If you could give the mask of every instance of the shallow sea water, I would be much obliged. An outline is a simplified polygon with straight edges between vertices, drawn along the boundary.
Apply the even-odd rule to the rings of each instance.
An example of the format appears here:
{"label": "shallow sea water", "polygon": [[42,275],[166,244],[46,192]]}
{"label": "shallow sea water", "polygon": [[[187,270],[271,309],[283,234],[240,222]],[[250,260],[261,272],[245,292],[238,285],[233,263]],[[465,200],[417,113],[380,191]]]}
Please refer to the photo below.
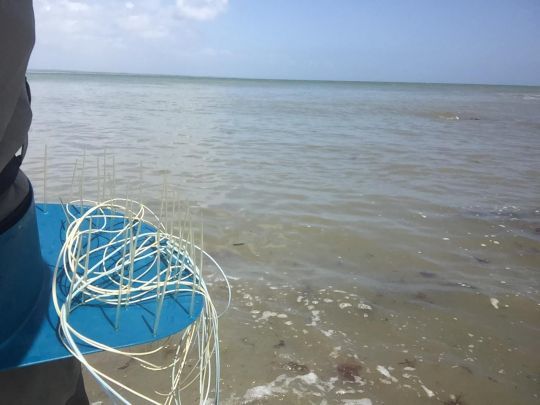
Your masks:
{"label": "shallow sea water", "polygon": [[[29,80],[32,87],[34,116],[30,149],[23,168],[33,181],[38,201],[74,198],[70,190],[74,163],[85,150],[89,162],[106,153],[115,158],[118,196],[129,195],[157,207],[160,186],[165,177],[181,198],[204,207],[205,246],[231,276],[234,304],[220,322],[222,361],[222,404],[528,404],[540,402],[540,88],[529,87],[270,81],[110,75],[31,73]],[[149,393],[163,382],[156,376],[146,378],[136,366],[98,355],[92,361]],[[91,401],[110,403],[90,379],[86,381]],[[219,307],[223,306],[226,293],[217,279],[211,285]],[[47,144],[47,193],[43,193],[43,153]],[[96,187],[87,182],[88,194]]]}

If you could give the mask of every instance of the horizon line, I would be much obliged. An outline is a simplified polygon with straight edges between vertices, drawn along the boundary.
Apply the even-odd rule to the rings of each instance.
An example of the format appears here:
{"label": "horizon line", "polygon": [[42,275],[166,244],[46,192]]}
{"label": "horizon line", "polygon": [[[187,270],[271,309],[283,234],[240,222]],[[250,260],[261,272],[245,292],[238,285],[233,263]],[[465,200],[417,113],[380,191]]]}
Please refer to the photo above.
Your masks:
{"label": "horizon line", "polygon": [[134,76],[182,78],[195,79],[233,80],[258,81],[280,81],[303,82],[320,82],[343,83],[366,83],[389,84],[409,84],[432,85],[455,85],[478,86],[498,86],[521,87],[540,87],[540,84],[519,84],[497,83],[482,83],[442,82],[426,82],[404,81],[360,80],[313,79],[274,78],[267,78],[224,76],[190,75],[186,74],[154,73],[128,72],[96,71],[54,69],[28,68],[27,73],[60,74],[76,74],[122,76]]}

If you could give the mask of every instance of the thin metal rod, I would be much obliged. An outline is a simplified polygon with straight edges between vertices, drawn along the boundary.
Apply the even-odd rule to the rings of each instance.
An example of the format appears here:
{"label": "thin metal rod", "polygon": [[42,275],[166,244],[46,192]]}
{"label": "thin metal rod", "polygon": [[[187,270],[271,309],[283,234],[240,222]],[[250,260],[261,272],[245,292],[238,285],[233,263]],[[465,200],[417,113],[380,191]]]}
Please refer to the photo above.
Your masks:
{"label": "thin metal rod", "polygon": [[156,312],[155,320],[154,325],[154,329],[153,333],[156,335],[160,320],[164,299],[170,277],[173,255],[173,251],[171,248],[168,261],[168,265],[163,286],[160,294],[158,286],[159,301]]}
{"label": "thin metal rod", "polygon": [[[86,250],[85,262],[84,267],[84,279],[83,277],[84,284],[86,284],[88,276],[88,270],[90,254],[91,245],[92,237],[92,227],[93,221],[92,217],[89,217],[90,223],[89,222],[88,234]],[[85,302],[85,296],[83,293],[82,298],[83,302]]]}
{"label": "thin metal rod", "polygon": [[126,218],[124,215],[123,222],[124,243],[123,246],[121,264],[120,277],[117,306],[116,310],[115,323],[115,329],[118,330],[119,328],[120,313],[122,300],[122,296],[124,280],[125,261],[126,245],[125,241],[127,232],[126,227]]}
{"label": "thin metal rod", "polygon": [[43,178],[43,186],[44,202],[45,208],[47,211],[47,205],[46,207],[47,201],[47,144],[45,144],[44,155],[44,159]]}
{"label": "thin metal rod", "polygon": [[100,196],[100,159],[98,155],[97,160],[97,178],[96,176],[97,189],[96,200],[99,200]]}
{"label": "thin metal rod", "polygon": [[84,149],[83,152],[83,158],[81,170],[80,183],[79,187],[80,197],[80,212],[82,216],[83,206],[84,186],[84,176],[86,157],[86,149]]}

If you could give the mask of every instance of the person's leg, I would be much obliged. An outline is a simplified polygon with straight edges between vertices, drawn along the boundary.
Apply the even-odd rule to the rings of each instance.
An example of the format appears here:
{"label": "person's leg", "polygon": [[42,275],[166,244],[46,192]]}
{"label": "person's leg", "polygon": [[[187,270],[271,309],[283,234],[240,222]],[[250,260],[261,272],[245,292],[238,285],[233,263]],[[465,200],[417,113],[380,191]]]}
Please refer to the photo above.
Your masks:
{"label": "person's leg", "polygon": [[0,403],[23,405],[88,405],[89,403],[84,387],[80,363],[73,357],[47,363],[0,372]]}
{"label": "person's leg", "polygon": [[65,405],[77,405],[82,404],[80,405],[85,405],[89,403],[84,384],[82,373],[81,372],[77,385],[76,390],[74,394],[68,401]]}
{"label": "person's leg", "polygon": [[[12,227],[27,209],[24,203],[31,190],[29,181],[19,169],[27,146],[29,129],[32,117],[30,105],[30,96],[25,79],[28,62],[35,41],[34,18],[32,0],[0,0],[0,233]],[[0,372],[0,404],[31,405],[35,404],[54,405],[66,404],[75,405],[87,405],[88,401],[84,388],[80,364],[74,357],[48,363]],[[2,268],[0,268],[0,294],[17,294],[17,291],[2,291]]]}

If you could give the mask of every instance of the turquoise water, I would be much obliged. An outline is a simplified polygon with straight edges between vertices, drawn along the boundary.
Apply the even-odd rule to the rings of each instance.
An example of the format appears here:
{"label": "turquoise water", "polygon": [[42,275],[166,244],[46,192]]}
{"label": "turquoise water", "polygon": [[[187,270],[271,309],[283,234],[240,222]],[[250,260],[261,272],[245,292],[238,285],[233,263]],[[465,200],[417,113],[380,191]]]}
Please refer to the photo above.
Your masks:
{"label": "turquoise water", "polygon": [[[206,247],[233,277],[234,307],[221,322],[224,403],[345,403],[367,398],[374,403],[441,403],[461,394],[465,404],[531,403],[538,401],[540,318],[540,87],[248,80],[93,74],[31,73],[29,79],[33,92],[34,117],[29,154],[25,164],[39,199],[43,198],[43,151],[48,148],[47,200],[75,198],[70,189],[74,163],[86,150],[89,168],[104,151],[115,159],[119,196],[129,194],[157,207],[160,185],[165,177],[183,199],[203,206]],[[141,375],[127,367],[125,377],[141,384]],[[98,401],[102,395],[90,384],[91,395]],[[86,190],[91,195],[95,188],[89,180]],[[115,370],[106,358],[98,361]]]}

